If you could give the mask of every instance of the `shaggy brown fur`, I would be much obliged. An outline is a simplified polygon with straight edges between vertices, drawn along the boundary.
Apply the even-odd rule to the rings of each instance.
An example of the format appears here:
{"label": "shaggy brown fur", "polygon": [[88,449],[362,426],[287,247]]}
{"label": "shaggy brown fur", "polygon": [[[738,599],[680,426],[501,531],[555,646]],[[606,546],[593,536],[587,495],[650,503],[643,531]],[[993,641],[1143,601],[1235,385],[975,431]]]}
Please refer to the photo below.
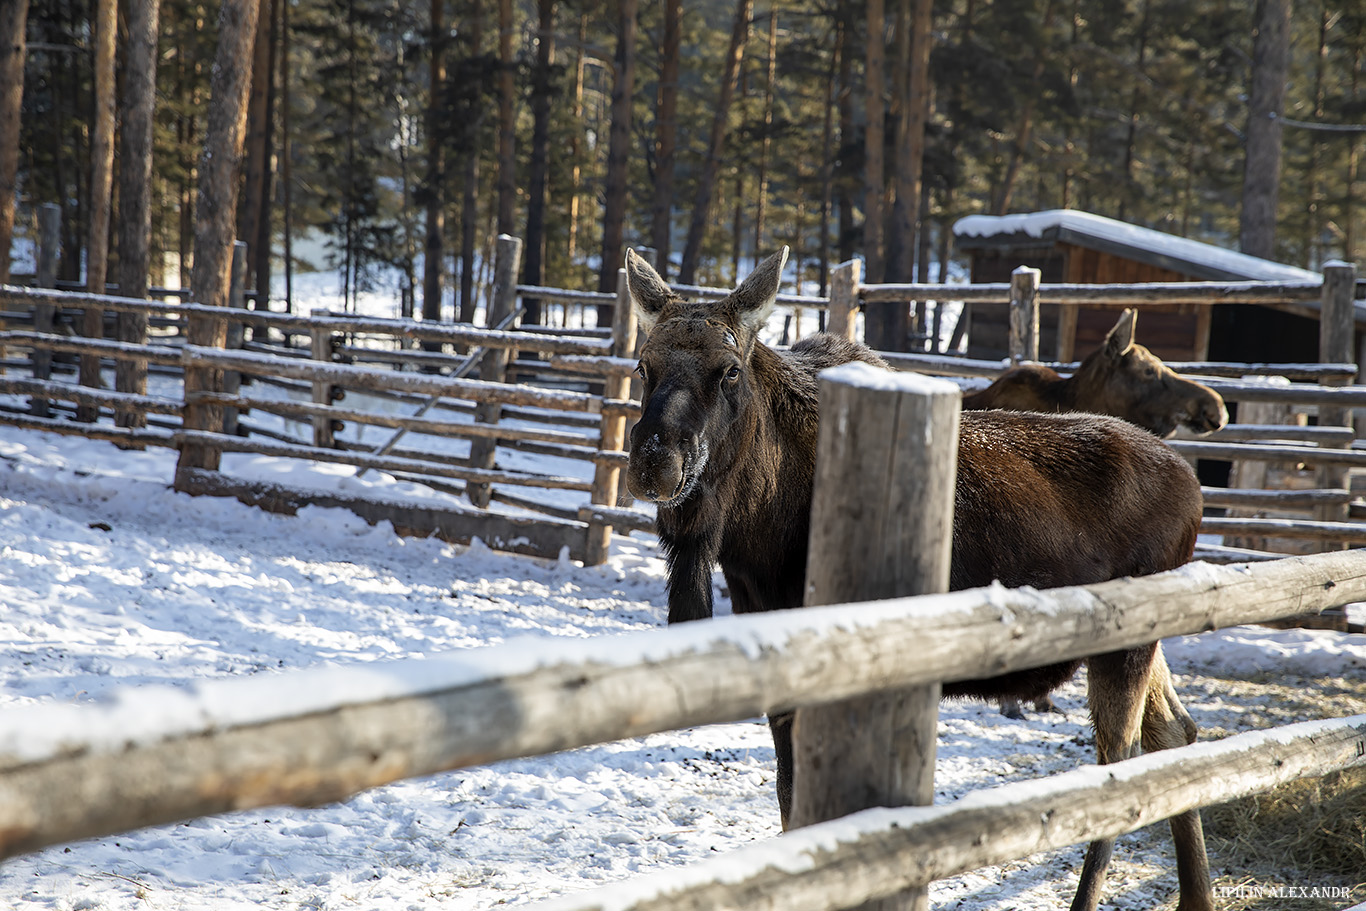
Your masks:
{"label": "shaggy brown fur", "polygon": [[[635,495],[658,505],[657,529],[669,563],[669,622],[712,616],[711,569],[720,563],[737,613],[796,607],[802,604],[818,421],[817,370],[856,359],[885,367],[871,350],[821,335],[782,355],[757,342],[757,333],[772,308],[787,251],[766,260],[731,296],[716,304],[688,304],[672,293],[648,264],[628,251],[628,285],[648,338],[642,348],[643,412],[633,431],[627,484]],[[1150,434],[1117,419],[1093,415],[1027,415],[993,412],[962,414],[951,579],[953,589],[1000,581],[1008,586],[1077,584],[1174,568],[1190,559],[1201,515],[1200,487],[1186,463]],[[1114,762],[1146,749],[1163,749],[1193,741],[1195,726],[1178,702],[1160,651],[1154,645],[1090,658],[1090,697],[1100,761]],[[1173,819],[1183,911],[1210,911],[1212,899],[1198,814]],[[1070,678],[1081,662],[1064,662],[1046,668],[945,686],[947,696],[1033,697]],[[1073,909],[1096,908],[1113,840],[1091,844]],[[779,800],[785,824],[792,795],[791,715],[770,718],[778,760]]]}

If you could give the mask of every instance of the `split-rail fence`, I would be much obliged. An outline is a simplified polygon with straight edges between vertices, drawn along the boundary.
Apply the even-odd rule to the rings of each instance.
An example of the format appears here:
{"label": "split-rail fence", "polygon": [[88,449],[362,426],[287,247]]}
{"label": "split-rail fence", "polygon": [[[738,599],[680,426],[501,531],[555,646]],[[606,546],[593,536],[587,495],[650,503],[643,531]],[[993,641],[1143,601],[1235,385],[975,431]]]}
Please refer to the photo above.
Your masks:
{"label": "split-rail fence", "polygon": [[[19,287],[0,288],[1,394],[29,397],[27,407],[0,405],[0,421],[138,446],[169,446],[180,451],[174,483],[185,491],[232,496],[270,509],[293,510],[307,503],[344,506],[373,521],[388,519],[401,533],[438,534],[456,542],[479,536],[492,546],[542,556],[602,561],[613,533],[649,530],[653,516],[632,504],[622,482],[630,423],[638,409],[630,379],[638,336],[623,287],[606,294],[516,284],[521,242],[501,237],[484,327],[324,312],[274,313],[236,281],[230,307],[215,309],[173,299],[146,301]],[[1209,282],[1127,285],[1040,285],[1036,270],[1020,269],[1010,284],[862,284],[857,260],[834,269],[829,297],[779,296],[782,307],[819,315],[826,329],[857,338],[860,310],[918,302],[1012,302],[1012,360],[1038,359],[1038,302],[1135,307],[1165,304],[1275,303],[1320,318],[1321,364],[1180,363],[1172,366],[1205,382],[1241,409],[1238,422],[1206,438],[1171,441],[1188,459],[1233,462],[1230,486],[1206,486],[1206,536],[1224,536],[1224,545],[1201,544],[1202,558],[1241,561],[1366,543],[1366,510],[1352,481],[1366,475],[1366,449],[1360,448],[1351,409],[1366,408],[1366,386],[1356,384],[1355,322],[1366,317],[1352,266],[1328,265],[1323,283]],[[222,464],[224,452],[347,464],[361,474],[377,470],[468,501],[292,489],[236,476]],[[971,382],[999,374],[1007,364],[929,353],[886,353],[896,368]],[[614,314],[611,326],[584,329],[519,326],[522,303],[531,297],[564,311],[591,309]],[[506,467],[518,451],[557,457],[560,473]],[[72,318],[76,312],[110,314],[110,326],[97,338],[81,338],[62,327],[97,325],[104,321]],[[65,381],[53,371],[99,377],[101,361],[114,363],[112,388]],[[148,394],[147,371],[176,377],[175,394]],[[696,297],[720,297],[725,289],[679,288]],[[359,438],[388,433],[377,446]]]}
{"label": "split-rail fence", "polygon": [[[131,690],[104,704],[23,706],[0,710],[0,858],[82,838],[225,811],[285,803],[316,806],[392,780],[701,724],[742,720],[767,711],[817,712],[797,729],[819,729],[820,707],[844,700],[877,702],[900,690],[917,717],[898,729],[933,732],[940,684],[1366,599],[1366,551],[1347,551],[1236,565],[1196,564],[1153,576],[1043,591],[994,587],[944,594],[948,572],[940,532],[951,519],[943,482],[956,448],[957,391],[945,381],[907,376],[891,383],[846,369],[822,379],[823,426],[835,426],[835,411],[870,418],[905,417],[904,460],[883,459],[881,472],[848,473],[859,462],[823,436],[819,453],[812,542],[858,542],[862,521],[910,501],[925,504],[924,517],[904,537],[931,555],[907,573],[880,552],[851,574],[850,547],[811,548],[815,599],[835,606],[735,617],[619,636],[464,650],[435,658],[205,682],[192,694],[158,688]],[[708,862],[541,904],[543,911],[744,907],[823,911],[887,900],[889,908],[924,908],[924,887],[935,880],[1054,848],[1128,832],[1188,810],[1261,792],[1283,783],[1366,764],[1366,715],[1308,721],[982,791],[940,806],[921,806],[933,781],[933,740],[912,736],[882,779],[910,784],[877,809],[851,801],[843,766],[824,763],[825,774],[803,772],[802,750],[822,747],[798,734],[798,807],[821,807],[808,826]],[[848,605],[845,592],[907,588],[931,591]]]}

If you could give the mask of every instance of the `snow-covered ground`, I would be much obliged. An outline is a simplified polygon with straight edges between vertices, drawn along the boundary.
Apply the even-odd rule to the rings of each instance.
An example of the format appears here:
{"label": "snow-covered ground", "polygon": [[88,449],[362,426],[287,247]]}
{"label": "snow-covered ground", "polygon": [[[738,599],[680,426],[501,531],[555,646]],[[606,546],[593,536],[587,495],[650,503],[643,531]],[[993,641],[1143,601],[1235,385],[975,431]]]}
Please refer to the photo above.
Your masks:
{"label": "snow-covered ground", "polygon": [[[514,636],[569,637],[603,636],[664,625],[664,565],[650,537],[616,538],[608,564],[592,568],[396,536],[387,525],[371,527],[344,511],[307,508],[294,518],[268,514],[229,500],[187,497],[169,490],[175,455],[166,451],[128,452],[107,444],[0,426],[0,705],[89,703],[114,689],[426,656],[501,643]],[[312,809],[275,808],[207,818],[60,846],[0,863],[0,906],[18,909],[403,909],[480,909],[531,901],[713,856],[778,834],[771,741],[760,718],[452,772],[375,789],[338,805]],[[1366,705],[1366,636],[1245,628],[1166,644],[1180,690],[1203,729],[1222,734],[1326,715],[1350,714]],[[1084,687],[1079,679],[1056,698],[1063,712],[1011,722],[988,705],[946,704],[941,718],[937,788],[941,802],[998,782],[1044,775],[1091,760]],[[1079,846],[936,884],[933,907],[988,911],[1039,911],[1065,906],[1076,883],[1083,850]],[[1164,826],[1121,839],[1107,892],[1109,908],[1157,908],[1175,893],[1175,876]],[[346,469],[230,455],[233,472],[309,487],[394,489],[375,472],[358,481]],[[441,497],[404,484],[404,494]],[[1314,698],[1331,681],[1333,698]]]}

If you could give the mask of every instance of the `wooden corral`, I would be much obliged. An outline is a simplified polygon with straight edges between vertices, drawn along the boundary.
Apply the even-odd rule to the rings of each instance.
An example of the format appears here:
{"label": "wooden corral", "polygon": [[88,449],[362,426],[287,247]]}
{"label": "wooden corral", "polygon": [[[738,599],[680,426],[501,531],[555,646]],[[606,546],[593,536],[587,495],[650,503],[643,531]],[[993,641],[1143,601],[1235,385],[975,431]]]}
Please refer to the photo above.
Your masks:
{"label": "wooden corral", "polygon": [[[609,329],[519,326],[520,298],[537,297],[551,312],[619,304],[625,295],[515,285],[506,278],[497,284],[486,327],[325,313],[303,315],[248,308],[250,293],[237,286],[229,307],[217,310],[175,300],[144,301],[16,287],[0,289],[0,343],[7,351],[0,393],[28,398],[26,405],[0,405],[0,421],[138,446],[167,446],[183,452],[176,480],[183,490],[232,496],[271,508],[293,509],[310,502],[347,503],[370,521],[391,520],[396,528],[461,540],[476,536],[522,553],[602,560],[609,527],[619,533],[653,528],[653,513],[632,507],[620,481],[625,436],[637,407],[632,398],[634,327],[624,322]],[[1311,414],[1308,427],[1238,421],[1212,437],[1172,444],[1203,465],[1239,461],[1251,466],[1229,488],[1206,486],[1207,532],[1241,537],[1240,545],[1297,537],[1318,546],[1359,542],[1366,510],[1348,481],[1364,464],[1350,414],[1366,406],[1366,389],[1356,385],[1348,331],[1333,331],[1327,361],[1290,364],[1170,361],[1171,366],[1212,386],[1230,403],[1293,403],[1295,415]],[[1141,308],[1140,335],[1152,308],[1176,305],[1217,310],[1242,305],[1321,313],[1330,290],[1326,282],[1169,282],[1121,285],[1050,284],[1035,270],[1014,268],[1008,282],[961,285],[862,285],[854,260],[833,270],[830,299],[779,295],[779,305],[825,311],[830,331],[857,337],[860,309],[913,300],[956,300],[1017,310],[1014,356],[1033,356],[1030,305],[1070,310],[1092,307],[1112,318],[1120,305]],[[439,507],[415,500],[359,505],[358,498],[324,491],[290,491],[233,477],[208,463],[224,451],[349,464],[361,475],[374,470],[472,500],[470,507]],[[951,377],[995,377],[1002,362],[929,354],[886,354],[897,369]],[[503,468],[518,451],[557,456],[594,466],[573,478]],[[75,384],[75,362],[97,355],[116,375],[112,390]],[[228,323],[226,349],[186,344],[190,321]],[[1256,466],[1271,461],[1309,466],[1289,491]],[[1354,274],[1337,270],[1331,295],[1355,319]],[[81,338],[61,328],[82,325],[87,308],[106,313],[104,338]],[[485,493],[497,511],[526,510],[539,533],[518,533],[518,524],[477,505]],[[134,380],[150,372],[173,381],[174,394],[150,394]],[[515,239],[503,238],[498,275],[514,276]],[[468,457],[435,450],[432,440],[471,439]],[[390,434],[378,444],[359,444],[351,427]],[[1242,380],[1249,375],[1286,377],[1284,389]],[[727,289],[680,288],[691,297],[723,297]],[[1204,553],[1224,560],[1251,557],[1252,549]],[[265,425],[264,413],[285,419],[285,433]],[[99,420],[77,421],[79,407]],[[1051,363],[1066,374],[1075,363]],[[135,341],[124,330],[141,324]],[[630,307],[614,306],[624,321]]]}
{"label": "wooden corral", "polygon": [[[971,282],[1007,282],[1014,268],[1024,265],[1040,269],[1044,284],[1126,284],[1203,281],[1319,282],[1319,274],[1086,213],[1064,209],[1023,215],[963,217],[954,227],[956,249],[970,255]],[[1175,301],[1145,308],[1137,340],[1165,360],[1188,361],[1300,362],[1319,360],[1315,310],[1287,302],[1241,303],[1213,308]],[[1101,306],[1061,307],[1046,298],[1040,313],[1042,351],[1046,357],[1068,362],[1099,345],[1114,320],[1113,312]],[[968,355],[977,358],[1000,358],[1006,355],[1007,308],[997,304],[974,304],[968,334]]]}
{"label": "wooden corral", "polygon": [[[523,643],[462,651],[448,663],[437,657],[388,665],[386,692],[358,699],[355,678],[375,682],[373,670],[334,668],[211,682],[171,705],[162,692],[131,691],[101,705],[21,706],[0,710],[0,741],[13,746],[0,763],[0,858],[74,840],[216,812],[285,803],[316,806],[398,779],[628,737],[1014,670],[1066,658],[1366,599],[1366,551],[1286,559],[1255,566],[1185,568],[1152,576],[1044,591],[993,588],[721,619],[627,635],[554,642],[529,654]],[[887,807],[817,824],[710,863],[543,903],[542,910],[743,908],[760,901],[792,911],[831,911],[902,894],[938,879],[1083,841],[1126,833],[1187,810],[1268,790],[1280,784],[1366,764],[1366,715],[1306,722],[1000,787],[936,807]],[[926,443],[951,454],[957,435],[935,434]],[[267,697],[273,686],[313,696],[279,701]],[[863,512],[856,503],[831,522],[859,522]],[[213,706],[252,707],[217,718]],[[142,734],[146,718],[156,718],[155,737]],[[937,705],[922,705],[932,731]],[[849,578],[836,565],[825,579]]]}

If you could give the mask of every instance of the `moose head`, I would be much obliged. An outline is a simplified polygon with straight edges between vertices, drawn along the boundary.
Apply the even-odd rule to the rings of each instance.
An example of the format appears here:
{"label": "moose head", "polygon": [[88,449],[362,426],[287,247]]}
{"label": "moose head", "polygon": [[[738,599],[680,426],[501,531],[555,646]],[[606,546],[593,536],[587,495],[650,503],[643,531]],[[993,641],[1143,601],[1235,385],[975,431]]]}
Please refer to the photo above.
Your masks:
{"label": "moose head", "polygon": [[1197,433],[1208,434],[1223,427],[1228,422],[1228,414],[1222,398],[1207,386],[1181,377],[1143,346],[1135,342],[1136,310],[1126,309],[1106,337],[1104,344],[1080,364],[1073,381],[1077,402],[1087,410],[1120,416],[1162,437],[1170,435],[1178,425],[1185,425]]}
{"label": "moose head", "polygon": [[[756,388],[750,375],[757,336],[773,308],[789,249],[785,247],[762,262],[728,297],[713,303],[689,303],[674,293],[647,262],[628,249],[626,259],[628,287],[639,321],[648,336],[641,350],[638,371],[643,381],[643,412],[631,435],[632,452],[627,477],[628,487],[635,497],[667,507],[682,503],[697,490],[709,460],[719,455],[717,447],[735,448],[746,429]],[[734,452],[724,453],[728,464]]]}

